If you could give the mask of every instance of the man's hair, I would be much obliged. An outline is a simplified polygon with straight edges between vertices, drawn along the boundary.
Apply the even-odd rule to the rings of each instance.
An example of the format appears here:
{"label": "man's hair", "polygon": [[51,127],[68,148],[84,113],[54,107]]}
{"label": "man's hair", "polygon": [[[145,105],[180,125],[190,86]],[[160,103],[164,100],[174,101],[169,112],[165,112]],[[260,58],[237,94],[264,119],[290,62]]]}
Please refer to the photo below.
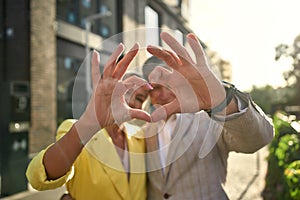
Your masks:
{"label": "man's hair", "polygon": [[148,81],[148,77],[150,73],[154,70],[155,67],[160,66],[165,68],[169,70],[171,70],[171,68],[167,66],[165,62],[162,60],[154,56],[152,56],[146,60],[143,65],[142,70],[144,78]]}
{"label": "man's hair", "polygon": [[132,76],[136,76],[140,78],[145,79],[142,75],[136,72],[127,72],[127,74],[126,72],[122,78],[122,80],[124,80]]}

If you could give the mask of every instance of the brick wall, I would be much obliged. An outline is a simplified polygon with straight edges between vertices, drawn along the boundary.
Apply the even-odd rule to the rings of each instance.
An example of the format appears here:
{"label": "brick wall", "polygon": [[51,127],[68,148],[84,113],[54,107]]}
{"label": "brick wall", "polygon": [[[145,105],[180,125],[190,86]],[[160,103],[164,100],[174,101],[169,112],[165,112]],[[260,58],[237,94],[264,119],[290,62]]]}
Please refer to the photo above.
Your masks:
{"label": "brick wall", "polygon": [[30,143],[29,152],[34,153],[39,151],[51,143],[54,139],[56,124],[56,42],[55,29],[56,5],[55,0],[39,1],[41,0],[31,0],[31,6],[30,10],[31,16],[31,37],[30,41],[31,55],[31,72],[30,76],[31,82],[31,127],[29,137]]}

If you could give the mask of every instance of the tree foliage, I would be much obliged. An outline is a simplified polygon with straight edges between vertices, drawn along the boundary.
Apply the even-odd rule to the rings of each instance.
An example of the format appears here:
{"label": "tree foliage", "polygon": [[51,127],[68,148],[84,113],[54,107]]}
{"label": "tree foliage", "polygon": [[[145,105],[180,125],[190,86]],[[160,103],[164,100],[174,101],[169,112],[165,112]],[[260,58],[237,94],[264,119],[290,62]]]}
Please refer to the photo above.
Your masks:
{"label": "tree foliage", "polygon": [[283,74],[286,81],[288,85],[289,86],[295,90],[293,98],[289,100],[291,104],[299,104],[300,102],[300,35],[298,35],[294,40],[293,44],[289,46],[290,45],[284,44],[279,44],[275,49],[276,51],[275,60],[278,60],[283,57],[287,57],[292,58],[292,65],[290,69]]}
{"label": "tree foliage", "polygon": [[300,196],[300,170],[299,172],[300,166],[300,136],[298,132],[292,127],[292,123],[297,123],[292,116],[289,116],[282,112],[277,112],[273,117],[274,126],[275,130],[275,136],[269,146],[269,155],[267,159],[268,163],[268,168],[266,176],[266,183],[262,195],[265,200],[281,199],[290,200],[298,200]]}
{"label": "tree foliage", "polygon": [[290,98],[291,100],[294,96],[295,90],[290,87],[280,88],[276,89],[269,85],[267,85],[263,87],[259,87],[253,86],[251,91],[250,93],[253,100],[268,114],[272,115],[278,110],[284,110],[284,107],[290,103]]}
{"label": "tree foliage", "polygon": [[287,86],[283,88],[278,88],[276,89],[269,85],[259,88],[254,86],[250,92],[253,99],[266,113],[273,115],[276,110],[284,110],[284,107],[290,105],[300,105],[300,34],[294,40],[293,44],[289,46],[290,45],[284,44],[279,44],[275,49],[276,52],[275,59],[277,61],[284,57],[292,59],[292,64],[289,70],[283,73],[285,79],[287,84]]}

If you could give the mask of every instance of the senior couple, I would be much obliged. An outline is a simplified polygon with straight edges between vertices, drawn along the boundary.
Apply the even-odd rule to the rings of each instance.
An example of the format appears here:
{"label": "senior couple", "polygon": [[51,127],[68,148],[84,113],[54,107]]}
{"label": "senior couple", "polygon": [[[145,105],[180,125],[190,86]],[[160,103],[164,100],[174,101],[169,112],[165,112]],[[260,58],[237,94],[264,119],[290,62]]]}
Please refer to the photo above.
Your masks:
{"label": "senior couple", "polygon": [[[250,96],[239,91],[230,84],[226,84],[219,80],[209,67],[205,54],[196,36],[191,33],[186,36],[187,41],[192,50],[192,54],[167,32],[161,32],[161,38],[173,51],[149,45],[146,50],[154,56],[144,64],[144,70],[150,72],[146,77],[147,81],[137,76],[129,76],[124,78],[127,68],[138,52],[139,47],[136,43],[119,61],[125,47],[121,44],[117,47],[105,65],[104,71],[101,75],[99,69],[99,54],[94,50],[92,57],[92,76],[93,92],[85,111],[78,120],[69,119],[64,121],[57,129],[57,141],[46,148],[33,158],[28,167],[26,174],[30,184],[38,190],[46,190],[60,187],[65,184],[68,192],[60,199],[91,199],[117,199],[136,200],[151,199],[155,200],[164,199],[229,199],[222,187],[226,179],[227,159],[230,151],[249,153],[255,152],[270,142],[273,137],[273,124],[258,106],[251,100]],[[150,114],[142,109],[142,105],[149,95],[152,107]],[[129,122],[133,119],[142,120],[146,122],[142,128]]]}

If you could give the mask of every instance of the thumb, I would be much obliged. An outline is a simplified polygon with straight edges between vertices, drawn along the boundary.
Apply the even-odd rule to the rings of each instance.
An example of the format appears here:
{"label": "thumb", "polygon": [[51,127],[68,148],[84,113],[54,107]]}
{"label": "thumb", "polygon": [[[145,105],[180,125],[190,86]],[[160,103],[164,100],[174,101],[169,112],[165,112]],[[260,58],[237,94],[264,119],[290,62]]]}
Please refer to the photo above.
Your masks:
{"label": "thumb", "polygon": [[149,113],[146,112],[146,111],[139,109],[129,109],[129,112],[132,119],[134,118],[136,119],[143,120],[149,122],[151,122],[151,118],[149,114]]}
{"label": "thumb", "polygon": [[142,78],[141,78],[137,76],[134,75],[130,77],[125,79],[123,82],[123,83],[125,86],[127,90],[131,89],[135,89],[134,90],[145,85],[148,86],[148,82]]}
{"label": "thumb", "polygon": [[166,121],[169,117],[170,116],[176,113],[179,113],[180,111],[180,109],[179,104],[177,99],[176,99],[171,102],[162,106],[160,105],[154,105],[155,109],[156,108],[151,114],[151,118],[152,122],[157,122],[161,120],[165,120]]}

